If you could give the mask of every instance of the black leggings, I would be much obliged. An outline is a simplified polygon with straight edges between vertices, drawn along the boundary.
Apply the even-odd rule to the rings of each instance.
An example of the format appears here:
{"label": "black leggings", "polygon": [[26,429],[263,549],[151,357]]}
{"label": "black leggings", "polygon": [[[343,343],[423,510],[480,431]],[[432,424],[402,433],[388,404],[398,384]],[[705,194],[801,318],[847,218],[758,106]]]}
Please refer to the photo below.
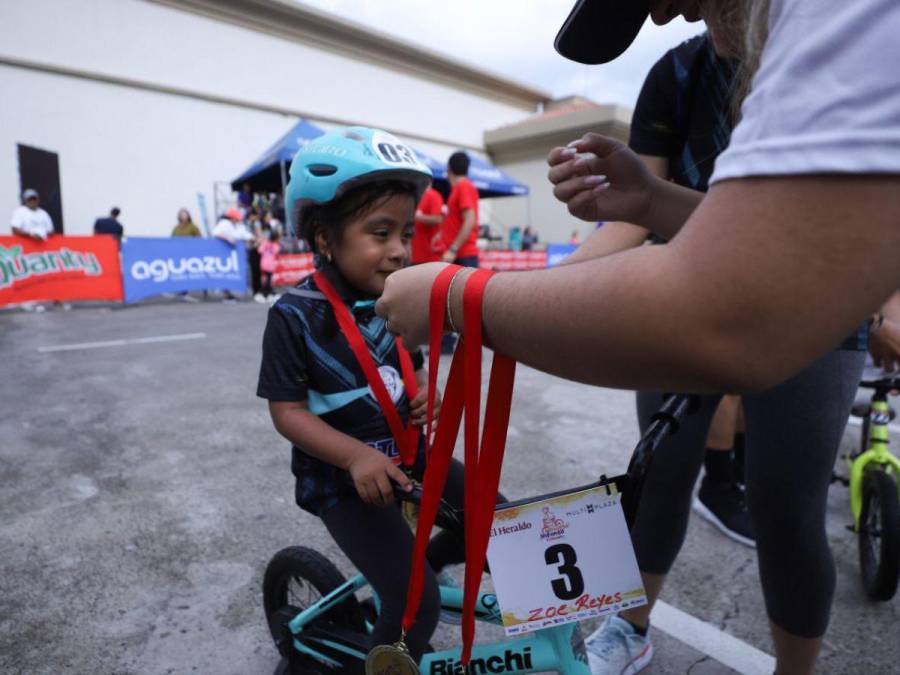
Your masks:
{"label": "black leggings", "polygon": [[[787,632],[806,638],[821,637],[827,628],[835,582],[834,566],[825,531],[826,498],[835,460],[851,406],[855,397],[866,353],[834,350],[788,381],[769,390],[742,396],[746,422],[746,480],[748,507],[756,540],[761,581],[769,619]],[[641,571],[667,575],[685,538],[693,487],[703,460],[709,426],[721,396],[704,396],[699,411],[686,419],[678,432],[661,445],[651,461],[632,537]],[[639,421],[643,432],[663,399],[659,393],[639,392],[637,398]]]}
{"label": "black leggings", "polygon": [[[368,580],[381,601],[381,611],[371,637],[371,645],[390,644],[399,639],[411,566],[414,537],[396,504],[384,508],[367,505],[355,496],[343,499],[324,513],[322,519],[331,536],[354,565]],[[419,612],[406,641],[412,656],[419,661],[437,624],[440,607],[440,598],[435,573],[447,565],[465,561],[464,539],[455,533],[440,531],[429,543],[424,587]],[[454,459],[450,466],[443,497],[452,507],[463,508],[463,465]],[[505,501],[501,495],[497,501]]]}

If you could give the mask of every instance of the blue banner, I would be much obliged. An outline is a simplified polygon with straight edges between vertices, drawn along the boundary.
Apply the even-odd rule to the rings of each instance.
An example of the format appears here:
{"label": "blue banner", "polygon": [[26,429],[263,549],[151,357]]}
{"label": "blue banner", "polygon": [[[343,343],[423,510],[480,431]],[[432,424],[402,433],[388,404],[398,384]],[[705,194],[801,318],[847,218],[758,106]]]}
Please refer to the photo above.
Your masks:
{"label": "blue banner", "polygon": [[578,244],[548,244],[547,249],[547,267],[552,267],[557,265],[563,260],[574,252],[578,248]]}
{"label": "blue banner", "polygon": [[247,259],[243,242],[232,246],[222,240],[185,237],[159,238],[142,238],[130,237],[122,244],[122,267],[125,303],[131,303],[157,294],[201,290],[231,290],[244,293],[247,289]]}

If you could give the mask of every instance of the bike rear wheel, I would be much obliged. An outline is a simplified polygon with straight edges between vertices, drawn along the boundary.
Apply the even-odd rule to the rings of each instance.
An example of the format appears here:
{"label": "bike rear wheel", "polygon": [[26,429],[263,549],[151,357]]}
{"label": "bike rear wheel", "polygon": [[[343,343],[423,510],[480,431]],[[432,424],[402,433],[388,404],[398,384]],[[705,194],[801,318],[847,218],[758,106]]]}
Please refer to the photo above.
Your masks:
{"label": "bike rear wheel", "polygon": [[[288,547],[278,552],[271,560],[266,569],[263,582],[263,601],[268,627],[277,648],[284,658],[277,672],[311,674],[330,671],[314,659],[297,653],[294,649],[293,637],[287,625],[292,618],[315,603],[346,582],[345,578],[332,562],[315,550],[303,547]],[[351,595],[316,620],[339,625],[355,631],[364,632],[365,624],[360,606],[355,596]],[[285,662],[289,659],[293,667],[285,670]]]}
{"label": "bike rear wheel", "polygon": [[900,577],[900,499],[894,479],[884,470],[876,469],[865,472],[862,487],[862,508],[860,519],[858,544],[863,585],[869,598],[878,601],[888,601],[895,595]]}

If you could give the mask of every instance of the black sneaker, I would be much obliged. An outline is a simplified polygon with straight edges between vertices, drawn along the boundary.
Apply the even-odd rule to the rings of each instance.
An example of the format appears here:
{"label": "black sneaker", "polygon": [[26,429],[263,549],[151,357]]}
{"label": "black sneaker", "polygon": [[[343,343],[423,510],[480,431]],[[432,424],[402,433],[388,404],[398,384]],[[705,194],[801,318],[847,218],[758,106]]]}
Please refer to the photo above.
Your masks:
{"label": "black sneaker", "polygon": [[705,475],[693,503],[693,509],[702,517],[711,523],[724,534],[730,538],[747,546],[755,548],[755,538],[752,531],[743,490],[734,481],[724,482],[715,482],[708,480]]}

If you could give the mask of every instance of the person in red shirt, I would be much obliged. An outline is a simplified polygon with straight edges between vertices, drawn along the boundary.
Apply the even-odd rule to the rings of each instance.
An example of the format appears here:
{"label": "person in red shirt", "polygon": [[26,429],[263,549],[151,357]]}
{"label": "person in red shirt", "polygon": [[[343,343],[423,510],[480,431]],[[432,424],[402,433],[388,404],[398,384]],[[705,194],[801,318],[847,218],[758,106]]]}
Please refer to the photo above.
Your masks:
{"label": "person in red shirt", "polygon": [[477,189],[467,177],[470,160],[466,153],[459,151],[452,154],[448,161],[448,179],[451,185],[451,191],[447,202],[448,212],[441,229],[442,238],[446,248],[442,258],[444,262],[448,262],[470,267],[478,267],[478,250],[477,246],[479,197]]}
{"label": "person in red shirt", "polygon": [[432,241],[435,236],[441,236],[438,228],[444,220],[444,204],[442,194],[430,186],[423,195],[416,209],[414,225],[414,233],[411,244],[411,264],[417,264],[441,261],[441,255],[435,251],[432,245]]}

